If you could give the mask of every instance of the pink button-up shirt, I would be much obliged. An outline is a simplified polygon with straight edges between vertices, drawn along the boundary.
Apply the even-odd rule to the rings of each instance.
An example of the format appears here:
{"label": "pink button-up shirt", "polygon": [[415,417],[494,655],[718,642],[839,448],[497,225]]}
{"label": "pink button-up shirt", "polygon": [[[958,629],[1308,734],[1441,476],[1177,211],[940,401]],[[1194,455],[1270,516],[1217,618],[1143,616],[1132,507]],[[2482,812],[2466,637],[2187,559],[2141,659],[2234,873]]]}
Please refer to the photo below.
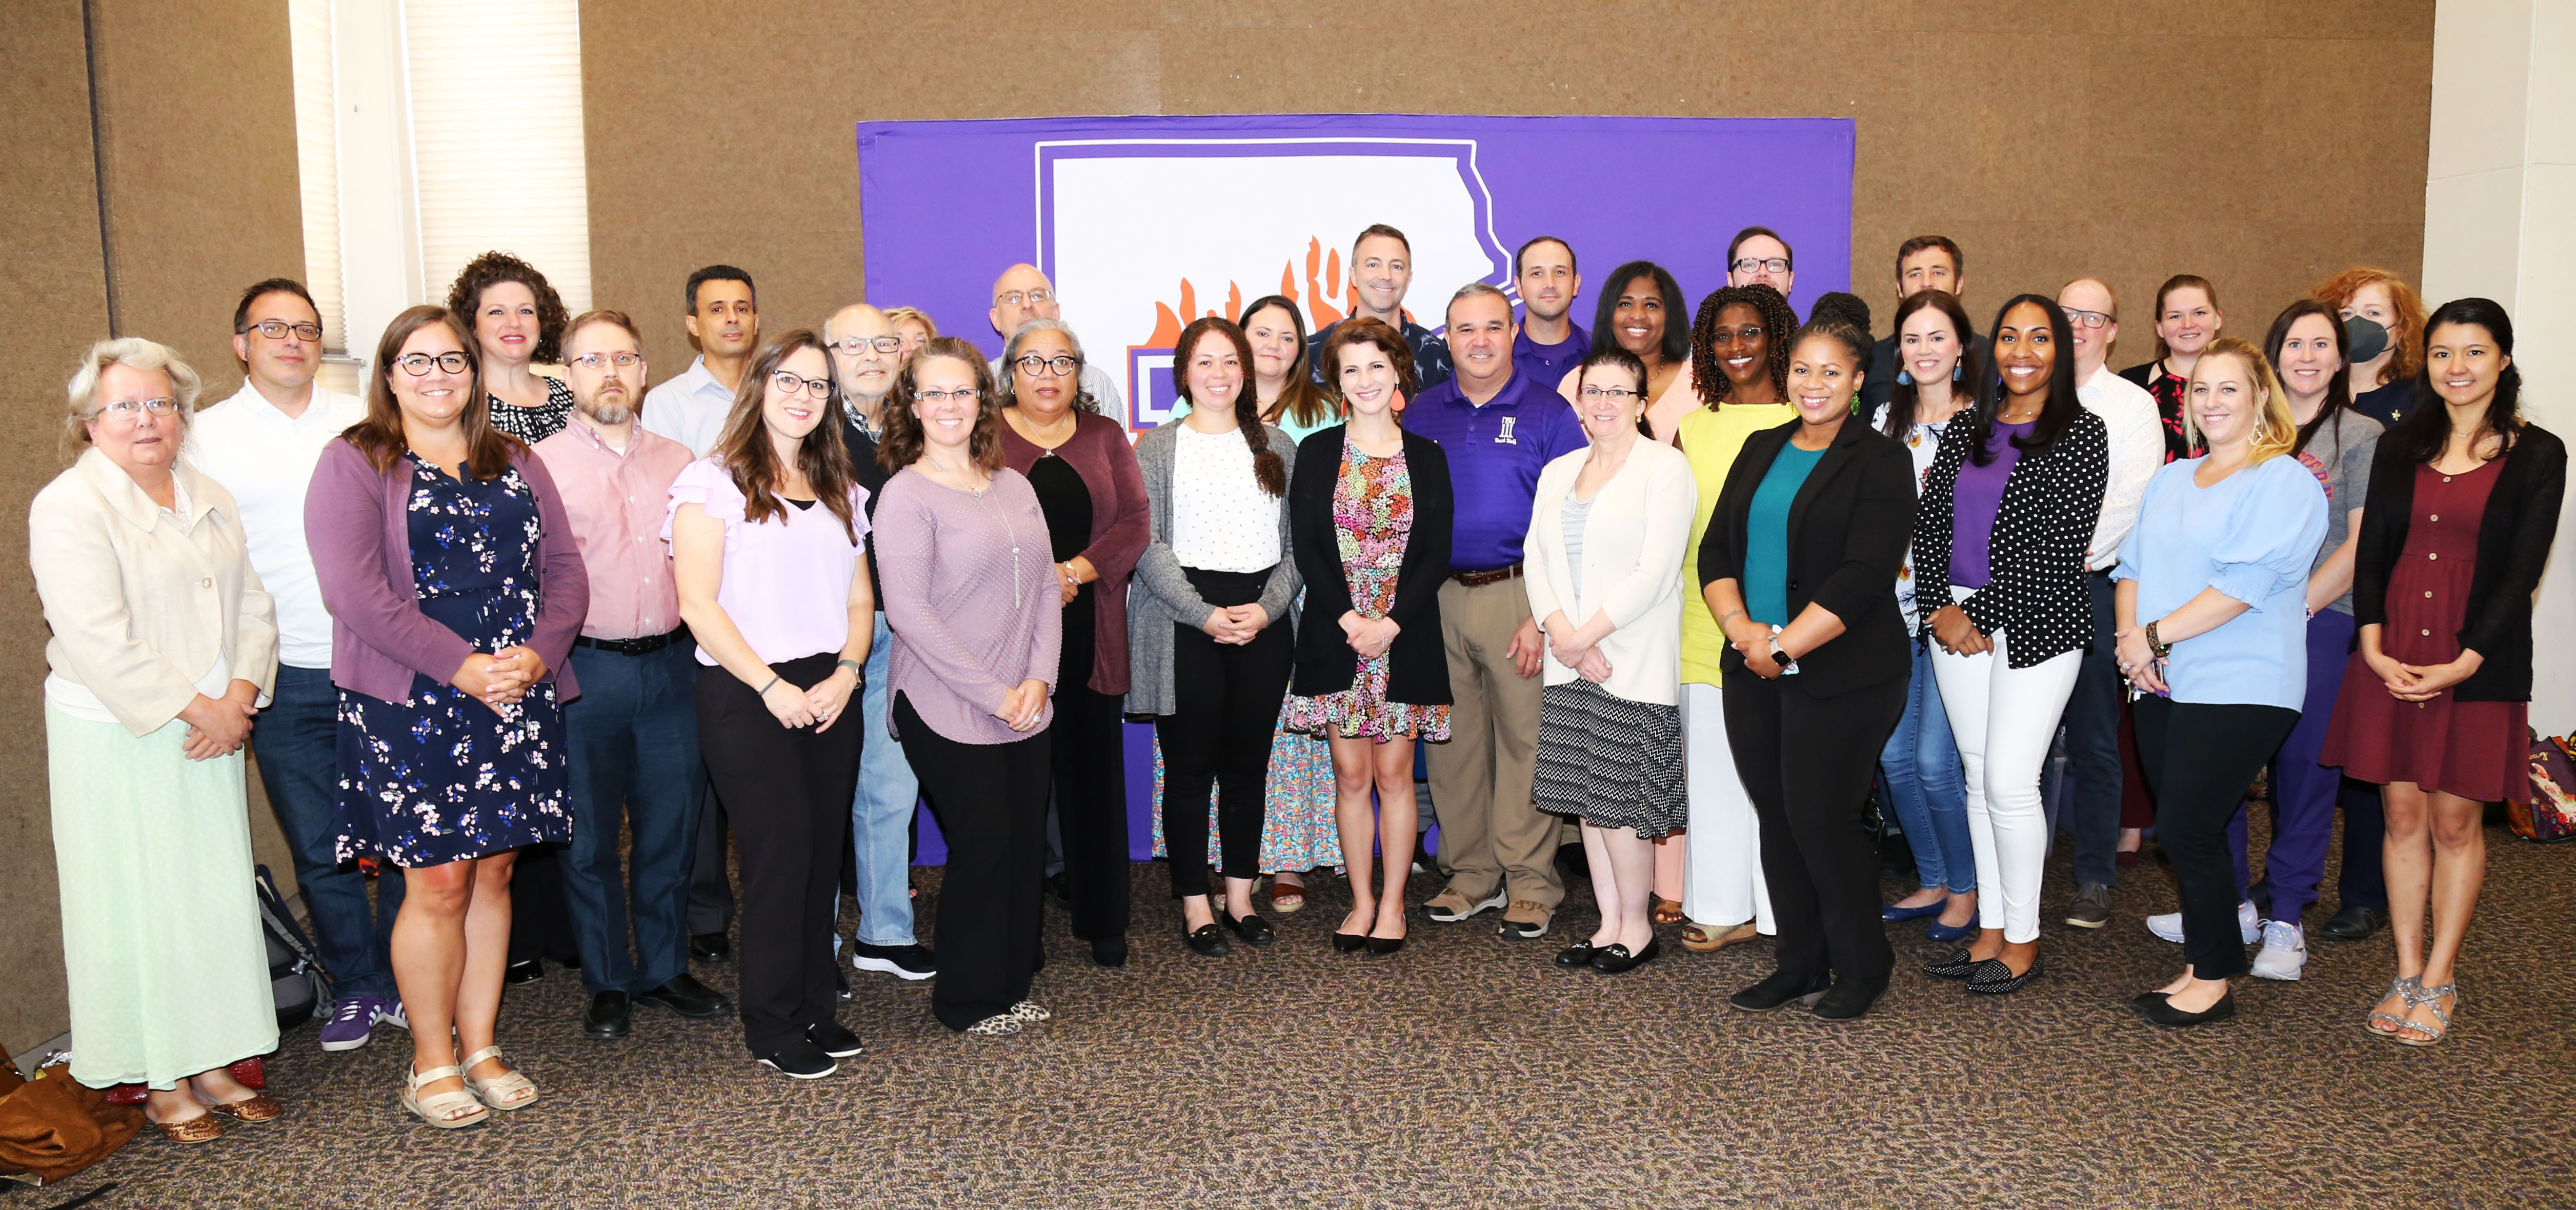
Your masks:
{"label": "pink button-up shirt", "polygon": [[672,483],[694,458],[685,445],[634,426],[623,454],[611,446],[577,415],[560,431],[534,445],[560,491],[592,586],[582,635],[599,640],[625,640],[665,634],[681,624],[669,547],[660,537]]}

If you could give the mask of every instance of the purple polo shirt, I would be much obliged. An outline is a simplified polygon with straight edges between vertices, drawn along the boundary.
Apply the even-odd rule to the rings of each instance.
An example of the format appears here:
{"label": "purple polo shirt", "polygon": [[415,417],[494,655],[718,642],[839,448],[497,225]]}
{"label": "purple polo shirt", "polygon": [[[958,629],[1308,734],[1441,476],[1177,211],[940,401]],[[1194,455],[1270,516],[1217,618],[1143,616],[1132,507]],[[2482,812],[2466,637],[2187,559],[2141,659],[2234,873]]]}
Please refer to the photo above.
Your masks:
{"label": "purple polo shirt", "polygon": [[1535,484],[1543,467],[1554,458],[1587,447],[1573,408],[1553,388],[1553,382],[1516,369],[1499,393],[1481,407],[1469,404],[1453,378],[1425,390],[1403,411],[1404,428],[1439,443],[1447,457],[1455,508],[1451,570],[1464,572],[1499,569],[1521,561],[1534,505]]}
{"label": "purple polo shirt", "polygon": [[1590,337],[1581,325],[1569,322],[1570,338],[1563,342],[1542,345],[1532,342],[1525,327],[1516,335],[1512,355],[1517,370],[1551,383],[1561,380],[1566,373],[1580,364],[1590,349]]}

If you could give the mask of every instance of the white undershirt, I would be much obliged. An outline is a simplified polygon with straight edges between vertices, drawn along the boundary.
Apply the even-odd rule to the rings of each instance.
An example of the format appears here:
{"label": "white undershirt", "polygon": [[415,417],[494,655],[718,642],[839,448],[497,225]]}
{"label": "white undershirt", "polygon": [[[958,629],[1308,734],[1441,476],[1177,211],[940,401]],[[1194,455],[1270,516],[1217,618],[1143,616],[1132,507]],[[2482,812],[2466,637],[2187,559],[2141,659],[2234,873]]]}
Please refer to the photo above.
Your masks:
{"label": "white undershirt", "polygon": [[1173,478],[1173,554],[1180,566],[1209,571],[1247,573],[1268,570],[1283,556],[1278,535],[1280,499],[1262,490],[1254,472],[1252,451],[1240,430],[1208,435],[1182,423],[1179,427]]}

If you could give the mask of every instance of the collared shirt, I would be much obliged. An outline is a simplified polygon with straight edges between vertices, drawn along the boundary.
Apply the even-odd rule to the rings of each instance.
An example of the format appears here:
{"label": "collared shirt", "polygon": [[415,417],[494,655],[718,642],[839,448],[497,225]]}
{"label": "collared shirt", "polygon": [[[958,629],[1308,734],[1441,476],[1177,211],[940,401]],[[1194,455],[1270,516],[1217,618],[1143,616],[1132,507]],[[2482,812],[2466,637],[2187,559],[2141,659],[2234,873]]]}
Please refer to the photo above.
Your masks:
{"label": "collared shirt", "polygon": [[2103,421],[2107,431],[2108,461],[2105,497],[2085,562],[2089,571],[2106,571],[2117,565],[2120,548],[2134,524],[2148,484],[2165,458],[2166,448],[2156,399],[2143,388],[2103,366],[2076,387],[2079,403]]}
{"label": "collared shirt", "polygon": [[[1426,393],[1434,386],[1448,382],[1453,374],[1450,352],[1443,337],[1407,318],[1401,325],[1401,332],[1414,357],[1418,393]],[[1322,354],[1325,343],[1340,324],[1336,321],[1315,333],[1308,341],[1308,360],[1316,382],[1323,383]],[[1337,384],[1324,383],[1337,389]]]}
{"label": "collared shirt", "polygon": [[[1099,366],[1086,360],[1082,365],[1078,378],[1078,389],[1094,400],[1100,413],[1119,420],[1123,426],[1128,422],[1125,402],[1115,380]],[[1005,393],[1006,403],[1013,380],[1006,374],[1000,358],[996,357],[987,362],[995,381]]]}
{"label": "collared shirt", "polygon": [[1516,334],[1512,352],[1516,370],[1546,382],[1555,382],[1580,364],[1590,349],[1590,337],[1582,326],[1569,322],[1569,338],[1562,342],[1542,345],[1532,341],[1525,326]]}
{"label": "collared shirt", "polygon": [[1521,561],[1533,512],[1537,478],[1549,460],[1588,446],[1574,412],[1547,382],[1516,371],[1494,398],[1480,406],[1469,403],[1452,379],[1426,389],[1405,408],[1403,427],[1438,443],[1448,458],[1455,512],[1451,565],[1452,571],[1492,571]]}
{"label": "collared shirt", "polygon": [[247,538],[248,556],[266,591],[275,599],[281,663],[304,669],[328,669],[332,663],[332,622],[321,595],[305,533],[306,491],[323,448],[366,415],[366,404],[359,398],[315,388],[301,416],[289,418],[247,382],[235,395],[195,413],[183,452],[189,463],[232,493]]}
{"label": "collared shirt", "polygon": [[703,356],[697,357],[686,372],[649,390],[641,416],[641,428],[685,445],[695,457],[704,457],[720,438],[737,393],[719,382],[706,368]]}
{"label": "collared shirt", "polygon": [[627,640],[669,633],[681,623],[669,548],[660,538],[673,482],[694,458],[679,442],[638,428],[632,429],[623,453],[608,444],[596,429],[577,417],[558,432],[533,446],[561,494],[590,584],[588,608],[581,634],[598,640]]}

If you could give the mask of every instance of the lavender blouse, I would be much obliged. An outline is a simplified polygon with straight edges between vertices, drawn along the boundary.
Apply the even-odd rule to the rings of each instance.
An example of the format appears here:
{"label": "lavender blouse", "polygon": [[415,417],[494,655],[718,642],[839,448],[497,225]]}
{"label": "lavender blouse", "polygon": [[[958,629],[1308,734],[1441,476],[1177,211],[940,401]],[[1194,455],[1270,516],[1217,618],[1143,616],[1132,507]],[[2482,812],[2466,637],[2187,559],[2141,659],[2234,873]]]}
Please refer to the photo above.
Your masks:
{"label": "lavender blouse", "polygon": [[[669,543],[672,517],[681,505],[694,503],[724,525],[725,543],[717,602],[762,662],[772,664],[845,649],[849,636],[847,601],[861,546],[828,507],[801,508],[782,501],[787,515],[754,524],[745,520],[746,499],[718,458],[708,457],[688,464],[673,482],[661,538]],[[860,540],[869,534],[866,488],[853,484],[850,490],[851,517]],[[718,663],[700,646],[696,659],[712,668]]]}
{"label": "lavender blouse", "polygon": [[[944,739],[959,743],[997,745],[1028,739],[1051,723],[1061,643],[1061,597],[1051,557],[1050,535],[1036,493],[1024,475],[1005,467],[981,495],[948,488],[909,468],[887,482],[877,506],[875,539],[885,617],[894,637],[889,660],[889,692],[903,694],[924,723]],[[1051,697],[1034,730],[1021,734],[993,715],[1009,691],[1032,677],[1047,683]]]}

